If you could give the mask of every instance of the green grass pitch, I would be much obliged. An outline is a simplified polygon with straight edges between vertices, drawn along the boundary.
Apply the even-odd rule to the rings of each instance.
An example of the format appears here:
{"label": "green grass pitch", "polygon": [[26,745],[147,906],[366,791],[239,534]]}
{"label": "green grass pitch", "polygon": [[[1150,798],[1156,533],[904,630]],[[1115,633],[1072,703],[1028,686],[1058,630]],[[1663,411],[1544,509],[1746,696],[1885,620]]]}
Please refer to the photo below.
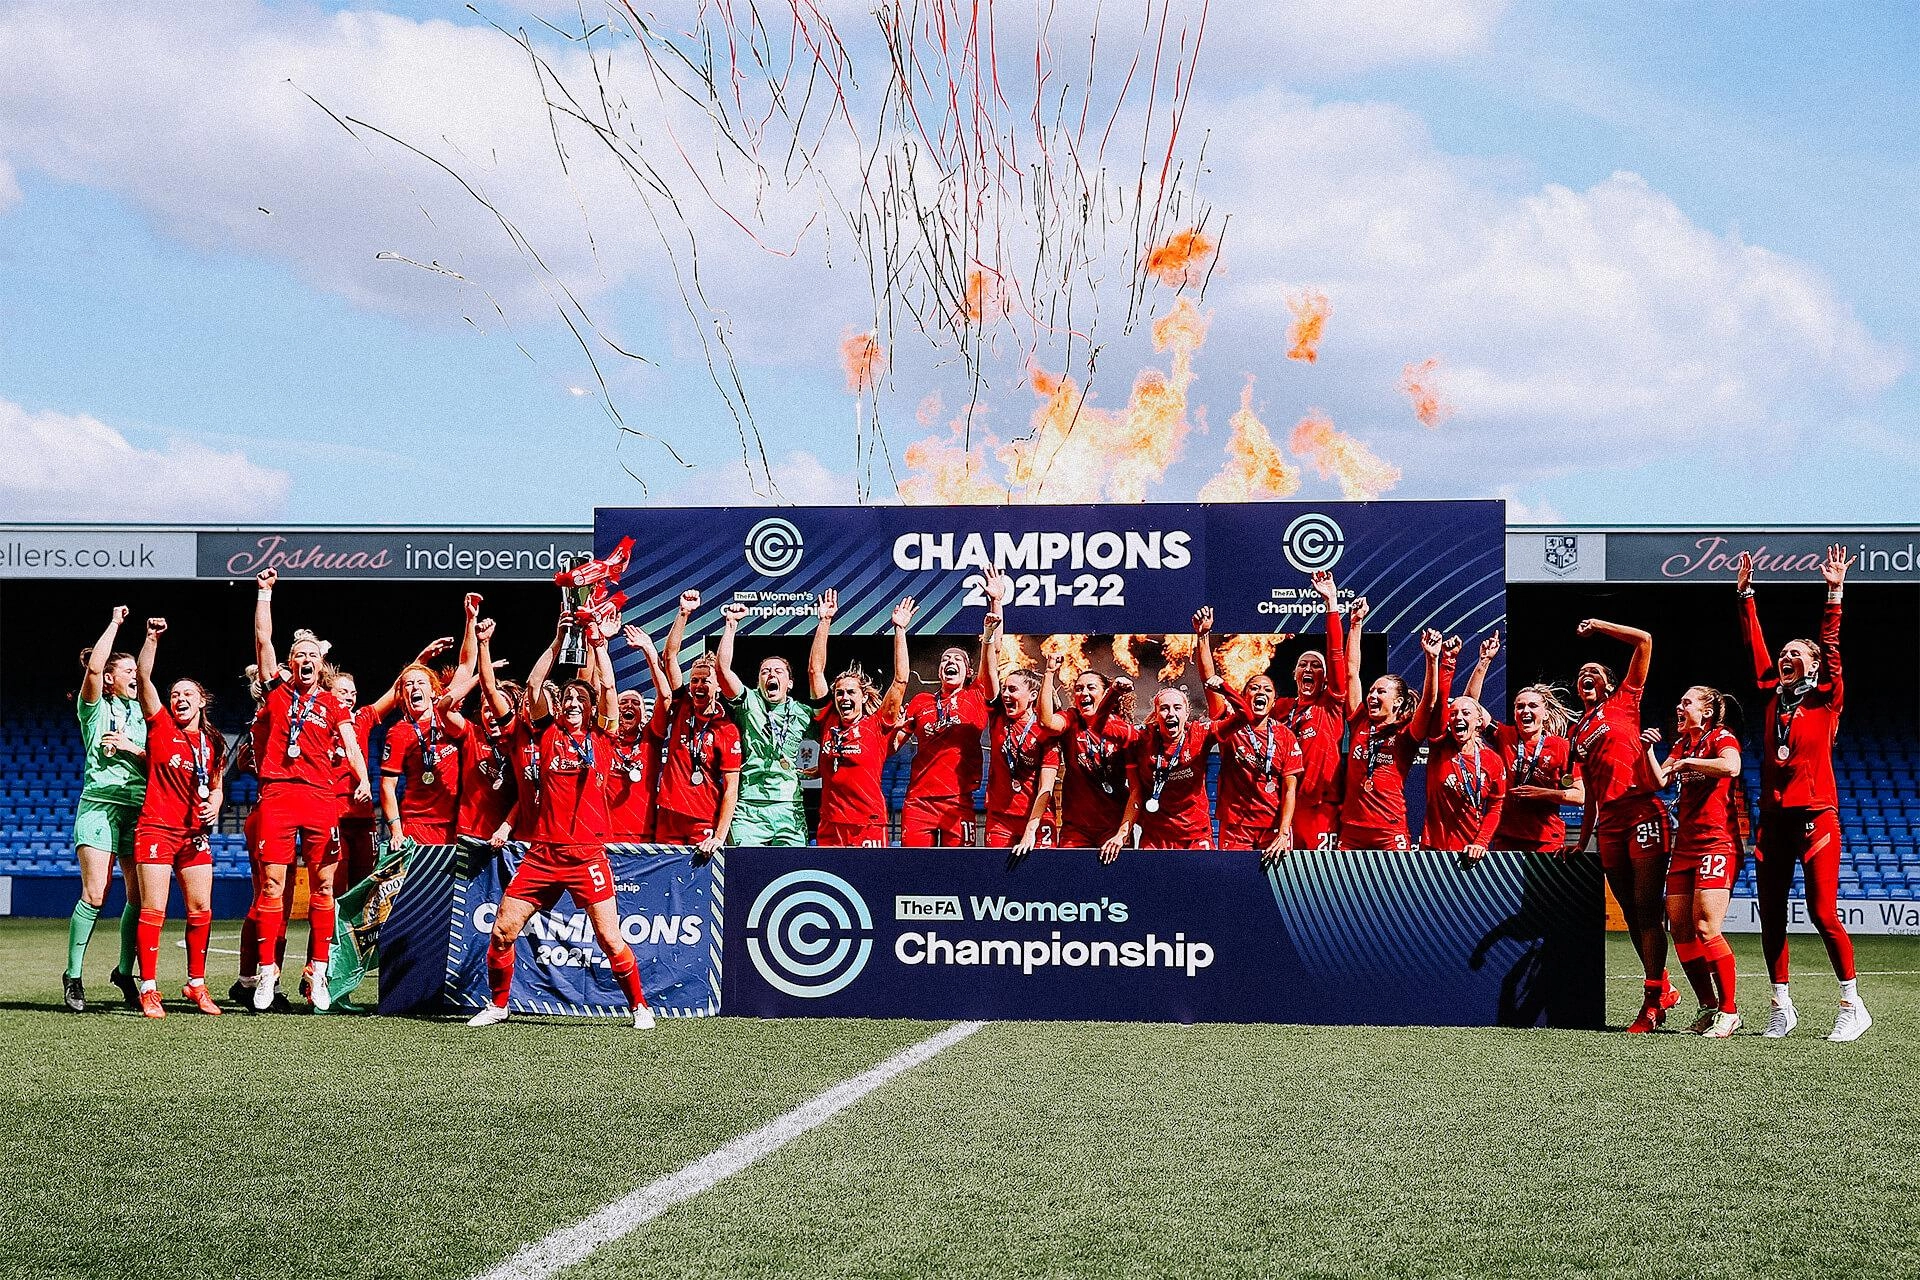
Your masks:
{"label": "green grass pitch", "polygon": [[[1802,1029],[1786,1042],[1515,1031],[1023,1023],[992,1024],[749,1169],[591,1257],[568,1276],[898,1275],[1805,1276],[1920,1275],[1920,939],[1861,938],[1862,988],[1877,1024],[1858,1045],[1825,1044],[1836,993],[1816,939],[1795,937]],[[337,1017],[176,1014],[154,1025],[121,1010],[105,979],[115,939],[103,929],[86,976],[100,1010],[76,1017],[58,1008],[64,922],[0,920],[0,1276],[465,1277],[931,1034],[938,1024],[856,1021],[677,1020],[648,1035],[610,1024],[517,1021],[483,1034],[450,1022]],[[1745,1010],[1763,1020],[1768,993],[1754,939],[1739,938]],[[1613,940],[1612,1012],[1623,1023],[1638,993],[1625,943]],[[177,990],[182,955],[169,944],[162,989]],[[216,955],[214,984],[223,996],[233,959]]]}

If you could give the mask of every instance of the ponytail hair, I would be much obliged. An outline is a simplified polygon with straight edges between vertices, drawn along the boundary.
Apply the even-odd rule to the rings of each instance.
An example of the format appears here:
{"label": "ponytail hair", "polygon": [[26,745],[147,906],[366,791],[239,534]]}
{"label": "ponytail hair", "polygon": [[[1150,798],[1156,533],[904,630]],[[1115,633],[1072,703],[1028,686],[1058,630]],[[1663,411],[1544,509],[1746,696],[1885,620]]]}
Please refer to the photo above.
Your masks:
{"label": "ponytail hair", "polygon": [[1405,718],[1412,713],[1413,705],[1413,694],[1406,680],[1396,673],[1389,672],[1380,677],[1393,683],[1397,691],[1394,701],[1390,709],[1390,720],[1397,721]]}
{"label": "ponytail hair", "polygon": [[1532,693],[1543,702],[1542,720],[1544,732],[1550,736],[1564,737],[1576,717],[1575,711],[1568,702],[1566,692],[1556,685],[1545,683],[1539,683],[1523,687],[1515,694],[1516,700],[1521,694]]}
{"label": "ponytail hair", "polygon": [[1713,687],[1704,685],[1695,685],[1689,690],[1701,695],[1707,704],[1707,718],[1702,727],[1710,732],[1725,727],[1728,705],[1736,705],[1730,696]]}

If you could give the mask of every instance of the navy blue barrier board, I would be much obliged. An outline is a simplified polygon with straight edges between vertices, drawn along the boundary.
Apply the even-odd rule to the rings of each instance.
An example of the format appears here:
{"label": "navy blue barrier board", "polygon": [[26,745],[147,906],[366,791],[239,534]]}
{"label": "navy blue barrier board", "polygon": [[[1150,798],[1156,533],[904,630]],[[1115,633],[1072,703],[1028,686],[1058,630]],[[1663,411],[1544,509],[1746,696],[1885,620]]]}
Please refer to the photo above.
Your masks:
{"label": "navy blue barrier board", "polygon": [[1604,1017],[1604,910],[1597,858],[1495,853],[1470,870],[1440,852],[1300,852],[1268,870],[1253,853],[1129,851],[1106,867],[1090,851],[1042,850],[1009,872],[1004,851],[978,849],[910,850],[742,849],[728,852],[732,907],[725,934],[723,1013],[750,1015],[1352,1024],[1601,1027]]}
{"label": "navy blue barrier board", "polygon": [[[440,845],[419,851],[391,916],[382,927],[381,1013],[477,1010],[490,999],[485,956],[500,896],[523,852],[515,845],[489,856]],[[702,1016],[719,1012],[722,859],[695,867],[689,848],[622,844],[608,846],[623,936],[634,951],[648,1002],[660,1016]],[[582,910],[564,895],[553,910],[536,913],[519,939],[509,1008],[522,1013],[579,1016],[620,1016],[627,1003]]]}
{"label": "navy blue barrier board", "polygon": [[[0,913],[22,917],[67,918],[79,898],[80,880],[77,872],[56,875],[16,874],[0,878],[7,883],[0,893]],[[248,875],[215,877],[212,888],[212,910],[217,919],[234,919],[244,916],[252,905],[253,887]],[[123,883],[116,866],[102,910],[103,919],[117,918],[125,902]],[[169,919],[184,918],[184,904],[177,888],[170,893]]]}

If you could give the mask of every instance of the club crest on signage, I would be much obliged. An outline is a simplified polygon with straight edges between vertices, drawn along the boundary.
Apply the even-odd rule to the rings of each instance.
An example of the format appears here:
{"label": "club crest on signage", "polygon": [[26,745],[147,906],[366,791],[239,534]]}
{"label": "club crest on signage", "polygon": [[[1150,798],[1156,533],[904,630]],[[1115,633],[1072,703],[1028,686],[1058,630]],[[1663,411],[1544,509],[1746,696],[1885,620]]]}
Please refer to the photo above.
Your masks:
{"label": "club crest on signage", "polygon": [[1545,535],[1543,557],[1545,569],[1557,575],[1567,575],[1578,568],[1578,535]]}

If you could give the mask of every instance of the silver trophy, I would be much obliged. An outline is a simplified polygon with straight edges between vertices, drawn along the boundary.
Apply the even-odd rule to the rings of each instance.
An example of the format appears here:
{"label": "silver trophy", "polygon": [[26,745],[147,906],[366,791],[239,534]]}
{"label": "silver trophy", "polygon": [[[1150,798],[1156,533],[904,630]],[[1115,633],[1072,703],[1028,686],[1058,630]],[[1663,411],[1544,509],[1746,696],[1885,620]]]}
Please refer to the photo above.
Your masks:
{"label": "silver trophy", "polygon": [[563,615],[560,625],[560,643],[557,660],[560,665],[583,667],[588,661],[587,643],[583,627],[576,615],[576,609],[584,603],[585,589],[562,586]]}

